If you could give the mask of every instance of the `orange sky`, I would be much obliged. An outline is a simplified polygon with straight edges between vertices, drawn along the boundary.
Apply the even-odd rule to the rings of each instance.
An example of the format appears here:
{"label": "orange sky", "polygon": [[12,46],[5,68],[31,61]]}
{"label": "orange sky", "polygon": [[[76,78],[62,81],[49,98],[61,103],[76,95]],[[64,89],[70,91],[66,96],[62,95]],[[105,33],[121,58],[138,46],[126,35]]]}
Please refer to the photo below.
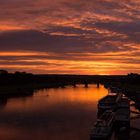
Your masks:
{"label": "orange sky", "polygon": [[76,74],[126,74],[132,72],[140,73],[140,41],[139,37],[140,33],[139,27],[140,27],[140,0],[89,0],[86,1],[82,0],[52,0],[54,1],[46,0],[8,0],[6,1],[0,1],[0,69],[6,69],[12,72],[17,71],[25,71],[35,73]]}

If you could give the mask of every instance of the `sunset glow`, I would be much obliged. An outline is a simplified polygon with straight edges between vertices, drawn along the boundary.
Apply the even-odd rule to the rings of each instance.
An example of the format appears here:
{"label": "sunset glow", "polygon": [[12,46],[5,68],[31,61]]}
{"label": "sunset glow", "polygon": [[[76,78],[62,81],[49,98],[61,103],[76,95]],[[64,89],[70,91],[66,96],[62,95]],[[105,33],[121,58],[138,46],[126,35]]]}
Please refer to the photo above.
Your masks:
{"label": "sunset glow", "polygon": [[52,1],[48,0],[21,0],[19,1],[15,0],[0,1],[0,69],[6,69],[11,72],[20,71],[24,71],[42,74],[87,74],[92,75],[96,74],[100,75],[107,74],[113,74],[117,75],[122,74],[126,74],[131,72],[140,73],[140,38],[139,40],[140,32],[140,0],[89,0],[56,0]]}

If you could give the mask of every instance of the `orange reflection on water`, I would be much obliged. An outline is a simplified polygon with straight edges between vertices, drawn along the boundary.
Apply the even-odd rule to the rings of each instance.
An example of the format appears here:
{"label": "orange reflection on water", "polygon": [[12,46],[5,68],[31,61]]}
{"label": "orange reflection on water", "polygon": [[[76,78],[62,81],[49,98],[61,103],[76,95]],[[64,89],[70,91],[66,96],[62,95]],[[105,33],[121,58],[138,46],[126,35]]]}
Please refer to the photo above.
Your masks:
{"label": "orange reflection on water", "polygon": [[92,104],[96,105],[98,100],[104,96],[108,93],[107,89],[106,89],[102,86],[99,87],[101,88],[98,88],[94,85],[90,85],[89,88],[84,88],[84,85],[81,86],[76,88],[66,87],[68,88],[62,88],[42,90],[36,92],[33,97],[24,98],[18,99],[13,99],[9,100],[6,106],[5,110],[10,111],[15,111],[19,110],[26,111],[31,111],[38,110],[44,108],[52,108],[61,104],[62,105],[68,104],[66,105],[75,104]]}
{"label": "orange reflection on water", "polygon": [[[84,88],[84,85],[81,85],[75,88],[71,87],[61,88],[55,88],[43,90],[36,91],[33,96],[24,98],[10,99],[7,100],[7,104],[0,110],[0,117],[1,115],[0,124],[0,131],[4,132],[0,134],[0,139],[7,140],[12,140],[9,138],[16,140],[41,140],[59,140],[57,139],[64,140],[89,140],[89,130],[93,124],[96,120],[97,108],[97,104],[98,100],[107,94],[109,92],[101,85],[99,89],[94,85],[89,85],[89,88]],[[6,136],[8,135],[11,136],[10,137]]]}

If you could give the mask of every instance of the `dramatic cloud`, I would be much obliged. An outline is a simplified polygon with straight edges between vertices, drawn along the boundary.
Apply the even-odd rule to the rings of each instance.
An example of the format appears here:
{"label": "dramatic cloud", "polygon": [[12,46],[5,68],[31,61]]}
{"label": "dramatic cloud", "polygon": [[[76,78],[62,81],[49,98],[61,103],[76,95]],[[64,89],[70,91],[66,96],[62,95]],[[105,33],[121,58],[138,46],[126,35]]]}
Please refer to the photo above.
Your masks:
{"label": "dramatic cloud", "polygon": [[12,71],[19,70],[23,70],[36,73],[59,73],[92,74],[125,74],[129,72],[136,72],[140,73],[140,69],[139,65],[140,59],[140,42],[139,38],[140,34],[140,0],[73,0],[70,1],[66,0],[52,0],[54,1],[46,0],[6,0],[0,2],[0,68],[7,69]]}

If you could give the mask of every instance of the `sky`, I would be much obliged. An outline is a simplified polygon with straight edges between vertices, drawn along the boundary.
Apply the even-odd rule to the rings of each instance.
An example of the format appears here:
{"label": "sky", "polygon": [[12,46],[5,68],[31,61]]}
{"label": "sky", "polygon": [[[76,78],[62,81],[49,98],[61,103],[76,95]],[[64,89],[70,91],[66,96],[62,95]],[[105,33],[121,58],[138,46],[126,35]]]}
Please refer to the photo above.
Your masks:
{"label": "sky", "polygon": [[86,74],[93,75],[116,74],[114,75],[126,74],[131,72],[136,73],[140,73],[140,4],[140,0],[0,0],[0,69],[5,69],[11,72],[20,71],[42,74]]}

